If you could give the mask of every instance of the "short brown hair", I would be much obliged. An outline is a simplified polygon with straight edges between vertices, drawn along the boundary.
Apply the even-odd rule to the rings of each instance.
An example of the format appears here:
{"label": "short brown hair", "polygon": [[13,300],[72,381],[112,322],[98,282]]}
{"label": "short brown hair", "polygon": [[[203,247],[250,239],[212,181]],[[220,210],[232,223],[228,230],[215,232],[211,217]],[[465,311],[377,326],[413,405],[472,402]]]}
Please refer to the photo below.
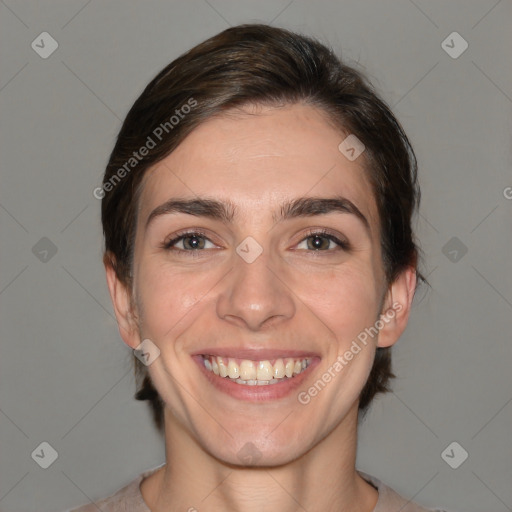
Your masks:
{"label": "short brown hair", "polygon": [[[416,268],[418,251],[411,227],[411,218],[419,204],[420,194],[416,176],[417,164],[413,149],[400,124],[363,75],[337,58],[332,51],[314,39],[265,25],[241,25],[228,29],[196,46],[169,64],[150,82],[131,108],[122,126],[105,171],[102,190],[102,221],[105,240],[104,262],[112,265],[119,279],[130,289],[138,197],[146,170],[169,155],[195,127],[213,116],[244,105],[284,105],[302,102],[318,108],[341,132],[354,134],[365,145],[364,162],[375,195],[380,221],[383,264],[387,281],[391,283],[408,266]],[[392,377],[390,348],[377,348],[369,378],[360,395],[359,409],[364,412],[376,394],[389,391],[389,381]],[[134,398],[149,401],[157,429],[163,431],[163,402],[153,385],[145,366],[134,356],[137,391]],[[143,146],[151,148],[133,162],[133,153]],[[159,134],[158,144],[150,144],[156,137],[155,132]],[[184,105],[195,105],[185,110]]]}

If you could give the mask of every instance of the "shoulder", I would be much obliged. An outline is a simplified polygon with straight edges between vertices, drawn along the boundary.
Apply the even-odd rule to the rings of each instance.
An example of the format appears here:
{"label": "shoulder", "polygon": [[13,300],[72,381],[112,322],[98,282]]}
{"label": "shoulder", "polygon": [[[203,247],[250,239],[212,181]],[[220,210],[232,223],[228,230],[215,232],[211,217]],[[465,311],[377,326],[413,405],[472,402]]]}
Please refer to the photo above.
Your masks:
{"label": "shoulder", "polygon": [[150,511],[143,499],[140,489],[140,484],[143,479],[161,467],[162,466],[158,466],[140,474],[133,480],[125,486],[118,490],[115,494],[97,501],[71,509],[64,512],[98,512],[98,510],[105,512],[150,512]]}
{"label": "shoulder", "polygon": [[432,509],[426,508],[401,496],[391,488],[378,479],[361,471],[358,471],[359,475],[378,490],[379,495],[378,500],[373,512],[393,512],[397,510],[401,512],[449,512],[441,509]]}

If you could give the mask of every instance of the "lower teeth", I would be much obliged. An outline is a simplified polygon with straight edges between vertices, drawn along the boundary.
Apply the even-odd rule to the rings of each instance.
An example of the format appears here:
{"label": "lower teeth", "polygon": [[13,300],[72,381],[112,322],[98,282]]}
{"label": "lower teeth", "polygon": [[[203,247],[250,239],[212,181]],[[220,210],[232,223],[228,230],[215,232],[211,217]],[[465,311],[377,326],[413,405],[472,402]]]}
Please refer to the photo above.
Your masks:
{"label": "lower teeth", "polygon": [[285,379],[286,378],[281,378],[283,379],[273,379],[269,381],[259,380],[250,380],[234,379],[234,382],[240,384],[252,386],[257,385],[266,385],[275,384]]}

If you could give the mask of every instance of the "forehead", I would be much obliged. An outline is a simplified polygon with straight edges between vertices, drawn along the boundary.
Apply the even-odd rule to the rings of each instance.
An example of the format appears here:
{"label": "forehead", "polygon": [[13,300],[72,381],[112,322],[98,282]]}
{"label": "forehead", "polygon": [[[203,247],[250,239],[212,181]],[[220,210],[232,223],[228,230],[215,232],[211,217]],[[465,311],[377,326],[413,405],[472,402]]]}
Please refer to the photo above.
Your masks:
{"label": "forehead", "polygon": [[374,196],[364,165],[363,155],[351,162],[337,148],[348,134],[334,128],[319,110],[307,105],[293,105],[284,107],[251,107],[212,118],[198,126],[170,155],[147,171],[139,203],[139,220],[147,218],[152,209],[173,197],[185,198],[214,197],[220,200],[227,199],[241,205],[240,214],[252,215],[254,208],[277,208],[281,201],[301,196],[323,196],[342,195],[355,203],[373,225],[378,219]]}

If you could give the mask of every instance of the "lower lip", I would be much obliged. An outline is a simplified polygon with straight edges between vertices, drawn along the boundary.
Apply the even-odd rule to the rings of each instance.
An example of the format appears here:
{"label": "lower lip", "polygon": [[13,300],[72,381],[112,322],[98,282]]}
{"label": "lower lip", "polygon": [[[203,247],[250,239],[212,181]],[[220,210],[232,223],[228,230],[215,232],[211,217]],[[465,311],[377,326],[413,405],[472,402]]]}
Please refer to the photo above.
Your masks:
{"label": "lower lip", "polygon": [[285,378],[278,383],[265,385],[250,385],[238,384],[227,377],[221,377],[206,369],[203,360],[202,356],[193,356],[201,371],[209,381],[212,384],[219,390],[237,399],[248,401],[259,402],[274,400],[286,397],[299,387],[319,362],[319,358],[312,358],[310,365],[298,375],[290,378]]}

